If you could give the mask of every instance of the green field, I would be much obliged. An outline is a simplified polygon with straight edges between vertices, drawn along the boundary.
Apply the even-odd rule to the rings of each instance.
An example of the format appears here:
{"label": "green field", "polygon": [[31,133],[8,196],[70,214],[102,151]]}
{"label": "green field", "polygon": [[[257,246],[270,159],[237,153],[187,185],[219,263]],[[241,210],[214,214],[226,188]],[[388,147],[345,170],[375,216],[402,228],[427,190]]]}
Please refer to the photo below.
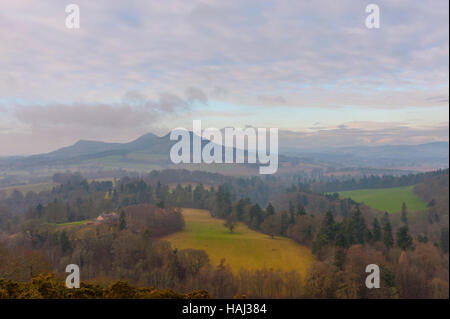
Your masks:
{"label": "green field", "polygon": [[366,204],[368,206],[381,211],[386,211],[390,213],[401,212],[402,203],[405,202],[408,210],[410,212],[418,211],[426,209],[426,203],[419,198],[413,191],[414,186],[407,186],[405,187],[374,189],[368,189],[338,192],[341,198],[350,198],[357,202]]}
{"label": "green field", "polygon": [[165,238],[170,241],[172,245],[180,249],[185,249],[189,248],[205,250],[209,256],[213,265],[219,264],[221,259],[225,258],[227,264],[231,266],[232,271],[236,271],[241,268],[252,269],[269,268],[286,270],[284,271],[296,270],[303,276],[305,276],[307,269],[314,259],[310,249],[300,245],[289,239],[280,237],[276,237],[272,239],[267,235],[251,230],[243,224],[239,223],[234,233],[230,233],[223,225],[224,221],[219,219],[212,218],[208,211],[195,209],[183,209],[183,214],[186,223],[186,227],[184,231],[173,234]]}
{"label": "green field", "polygon": [[93,220],[83,220],[81,221],[70,222],[64,223],[53,224],[51,225],[56,225],[58,227],[73,226],[77,226],[84,225],[90,222],[93,222]]}

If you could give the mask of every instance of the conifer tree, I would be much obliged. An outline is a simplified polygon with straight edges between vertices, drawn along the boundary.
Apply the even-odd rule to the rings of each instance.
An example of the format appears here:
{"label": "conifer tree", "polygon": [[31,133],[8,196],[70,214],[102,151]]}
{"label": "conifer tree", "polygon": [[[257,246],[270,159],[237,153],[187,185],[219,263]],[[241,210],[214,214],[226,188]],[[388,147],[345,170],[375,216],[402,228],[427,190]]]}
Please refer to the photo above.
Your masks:
{"label": "conifer tree", "polygon": [[407,208],[405,202],[402,203],[401,214],[401,221],[405,224],[407,224]]}
{"label": "conifer tree", "polygon": [[413,249],[412,237],[409,235],[408,231],[408,227],[409,226],[405,225],[401,227],[400,227],[397,232],[397,246],[403,250]]}
{"label": "conifer tree", "polygon": [[373,241],[376,242],[380,241],[381,239],[381,227],[379,222],[377,218],[374,218],[373,223],[373,232],[372,230],[373,237]]}
{"label": "conifer tree", "polygon": [[272,204],[269,202],[267,207],[266,208],[266,217],[269,217],[274,215],[275,214],[275,210]]}
{"label": "conifer tree", "polygon": [[394,241],[392,232],[392,228],[389,220],[389,216],[388,213],[385,213],[384,217],[383,215],[383,235],[384,233],[383,241],[386,248],[392,248],[394,244]]}
{"label": "conifer tree", "polygon": [[119,217],[119,230],[124,230],[126,227],[126,219],[125,212],[122,210]]}

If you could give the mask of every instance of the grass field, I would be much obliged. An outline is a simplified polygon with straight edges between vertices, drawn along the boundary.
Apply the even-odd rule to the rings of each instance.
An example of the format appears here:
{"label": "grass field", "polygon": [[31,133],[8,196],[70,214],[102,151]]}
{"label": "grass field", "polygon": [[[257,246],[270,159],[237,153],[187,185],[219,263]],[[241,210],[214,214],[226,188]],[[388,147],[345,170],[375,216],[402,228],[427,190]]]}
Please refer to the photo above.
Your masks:
{"label": "grass field", "polygon": [[56,225],[57,227],[74,226],[84,225],[90,222],[93,222],[93,220],[84,220],[80,221],[70,222],[65,223],[53,224]]}
{"label": "grass field", "polygon": [[219,264],[222,258],[226,258],[226,263],[231,266],[232,271],[236,271],[242,268],[253,269],[268,268],[281,269],[287,271],[292,270],[296,270],[304,277],[308,267],[315,260],[309,248],[302,246],[287,238],[276,237],[272,239],[267,235],[251,230],[243,224],[238,225],[234,233],[230,233],[223,225],[224,221],[217,219],[211,217],[208,211],[195,209],[182,209],[186,224],[185,231],[173,234],[165,238],[170,241],[172,245],[180,249],[192,248],[205,250],[209,256],[213,265]]}
{"label": "grass field", "polygon": [[406,202],[407,210],[411,212],[418,211],[426,209],[426,203],[419,198],[413,191],[414,186],[406,186],[406,187],[375,189],[366,189],[360,190],[339,192],[340,198],[350,198],[357,202],[363,203],[375,209],[392,213],[400,212],[401,210],[402,202]]}

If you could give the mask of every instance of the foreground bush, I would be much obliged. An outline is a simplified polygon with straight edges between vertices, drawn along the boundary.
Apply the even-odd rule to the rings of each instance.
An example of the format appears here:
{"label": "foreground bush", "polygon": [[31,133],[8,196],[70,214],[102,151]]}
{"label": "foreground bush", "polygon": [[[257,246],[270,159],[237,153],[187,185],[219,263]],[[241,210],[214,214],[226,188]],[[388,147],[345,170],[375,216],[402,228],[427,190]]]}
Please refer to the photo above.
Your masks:
{"label": "foreground bush", "polygon": [[135,287],[123,281],[117,281],[108,288],[104,288],[98,285],[94,285],[81,282],[79,289],[70,289],[65,286],[64,282],[56,280],[53,274],[45,275],[40,274],[39,276],[33,278],[27,282],[0,279],[0,299],[203,299],[210,298],[209,292],[203,290],[195,291],[190,293],[182,294],[169,289],[157,289],[154,287]]}

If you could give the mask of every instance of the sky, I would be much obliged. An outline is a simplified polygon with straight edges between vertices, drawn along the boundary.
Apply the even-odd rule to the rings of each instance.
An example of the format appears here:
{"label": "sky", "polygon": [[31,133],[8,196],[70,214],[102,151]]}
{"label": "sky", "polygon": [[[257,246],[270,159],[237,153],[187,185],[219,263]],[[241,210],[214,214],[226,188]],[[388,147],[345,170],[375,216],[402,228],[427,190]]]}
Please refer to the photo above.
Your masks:
{"label": "sky", "polygon": [[[0,156],[36,154],[70,145],[81,139],[126,143],[150,131],[161,136],[178,127],[192,128],[192,120],[202,120],[203,127],[277,127],[280,131],[280,145],[301,147],[403,144],[416,144],[449,140],[449,2],[445,0],[391,0],[387,1],[323,0],[314,1],[286,0],[209,0],[197,1],[183,0],[71,1],[80,7],[80,29],[66,29],[66,1],[46,0],[0,0]],[[380,7],[380,28],[368,29],[365,24],[367,5],[372,2]]]}

